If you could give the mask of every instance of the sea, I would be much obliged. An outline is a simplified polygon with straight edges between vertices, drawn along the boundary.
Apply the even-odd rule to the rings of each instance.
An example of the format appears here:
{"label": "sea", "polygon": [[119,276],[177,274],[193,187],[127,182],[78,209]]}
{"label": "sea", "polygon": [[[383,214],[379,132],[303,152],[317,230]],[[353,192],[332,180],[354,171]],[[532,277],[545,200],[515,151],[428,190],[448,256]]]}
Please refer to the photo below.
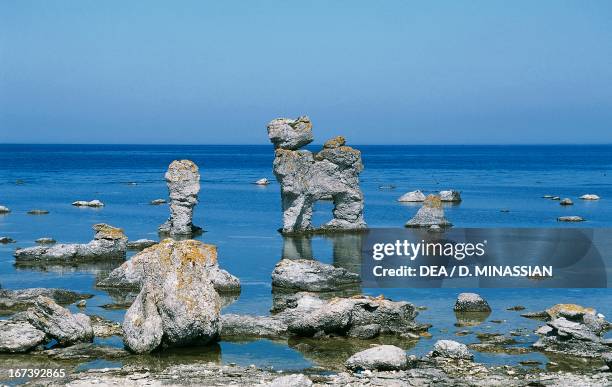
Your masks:
{"label": "sea", "polygon": [[[206,231],[198,239],[218,246],[220,266],[241,279],[242,294],[223,309],[223,313],[267,315],[272,304],[271,271],[283,256],[284,240],[278,231],[281,225],[280,189],[272,172],[274,151],[271,145],[42,145],[0,144],[0,204],[9,207],[12,213],[0,216],[0,235],[16,239],[16,244],[0,244],[0,284],[1,288],[58,287],[93,294],[83,312],[121,322],[126,309],[107,308],[118,300],[95,285],[96,279],[113,268],[107,264],[15,266],[14,248],[33,246],[38,238],[51,237],[62,243],[85,243],[93,238],[92,224],[104,222],[124,229],[130,239],[158,239],[157,227],[168,218],[168,205],[152,206],[149,201],[168,196],[163,174],[174,159],[190,159],[200,167],[201,189],[193,220]],[[416,212],[420,205],[397,203],[400,194],[418,189],[426,193],[449,189],[461,190],[462,203],[444,207],[447,218],[458,228],[550,228],[565,227],[612,228],[612,146],[386,146],[356,145],[362,153],[364,168],[360,180],[365,199],[365,219],[369,227],[402,227]],[[523,305],[527,311],[539,311],[558,303],[575,303],[596,308],[601,313],[612,318],[612,291],[608,289],[413,289],[407,288],[387,289],[365,288],[365,294],[412,302],[421,308],[417,321],[431,324],[430,335],[403,347],[411,354],[420,356],[429,352],[437,339],[449,339],[476,344],[476,333],[519,331],[518,345],[527,348],[538,339],[533,330],[543,323],[518,316],[519,312],[506,310],[513,305]],[[325,342],[265,339],[244,341],[222,341],[214,347],[162,351],[140,360],[163,365],[202,360],[260,366],[276,370],[332,371],[362,345],[347,341]],[[458,293],[472,290],[482,295],[492,307],[492,314],[475,326],[461,327],[452,309]],[[526,360],[537,360],[543,368],[560,362],[546,354],[526,351],[518,354],[475,352],[475,360],[490,365],[517,364]],[[341,243],[332,237],[313,236],[311,256],[325,263],[335,263]],[[87,360],[75,365],[79,370],[122,365],[128,360]],[[323,224],[331,218],[331,203],[322,201],[315,206],[314,224]],[[104,208],[76,208],[72,201],[94,199],[104,202]],[[563,206],[542,196],[551,195],[572,198],[574,206]],[[557,222],[558,216],[579,215],[587,221],[573,224]],[[123,347],[120,337],[96,339],[96,344]],[[578,197],[589,192],[601,196],[599,201],[581,201]],[[49,215],[27,215],[31,209],[49,210]],[[261,178],[268,178],[272,184],[263,187],[252,183]],[[311,145],[307,148],[316,152],[321,146]]]}

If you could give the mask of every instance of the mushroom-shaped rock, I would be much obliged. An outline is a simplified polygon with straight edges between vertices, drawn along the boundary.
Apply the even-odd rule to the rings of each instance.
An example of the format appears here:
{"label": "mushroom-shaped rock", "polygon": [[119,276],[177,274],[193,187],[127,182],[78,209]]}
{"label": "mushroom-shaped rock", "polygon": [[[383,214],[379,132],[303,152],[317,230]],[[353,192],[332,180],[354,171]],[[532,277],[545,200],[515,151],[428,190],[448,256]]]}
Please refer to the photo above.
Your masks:
{"label": "mushroom-shaped rock", "polygon": [[454,311],[459,312],[490,312],[491,309],[488,303],[479,295],[475,293],[461,293],[458,297],[454,306]]}
{"label": "mushroom-shaped rock", "polygon": [[73,315],[65,308],[57,304],[50,298],[44,296],[40,296],[36,299],[33,307],[24,312],[23,318],[33,326],[55,339],[62,345],[69,345],[81,342],[89,342],[93,340],[93,330],[89,316],[79,313]]}
{"label": "mushroom-shaped rock", "polygon": [[407,222],[405,226],[411,228],[428,228],[431,226],[436,225],[440,227],[450,227],[452,225],[445,217],[440,198],[438,196],[430,194],[426,198],[423,204],[414,217]]}
{"label": "mushroom-shaped rock", "polygon": [[267,127],[269,139],[273,144],[275,148],[278,148],[290,150],[296,150],[308,144],[313,141],[312,124],[310,120],[307,116],[302,116],[296,119],[282,118],[275,119],[270,122]]}
{"label": "mushroom-shaped rock", "polygon": [[419,191],[421,190],[417,190],[415,191],[408,192],[399,197],[398,200],[400,202],[421,202],[425,201],[426,197],[423,192]]}
{"label": "mushroom-shaped rock", "polygon": [[408,358],[405,351],[398,347],[391,345],[380,345],[375,347],[364,350],[353,355],[345,362],[345,366],[349,369],[354,371],[365,370],[374,370],[383,371],[402,370],[407,368],[408,364]]}
{"label": "mushroom-shaped rock", "polygon": [[320,291],[334,291],[349,286],[358,284],[360,279],[358,274],[350,272],[343,268],[337,268],[332,265],[322,263],[314,260],[300,259],[295,260],[289,259],[282,259],[275,267],[272,273],[272,285],[276,287],[290,289],[319,292]]}
{"label": "mushroom-shaped rock", "polygon": [[170,200],[170,216],[168,220],[158,228],[161,234],[176,235],[184,235],[188,236],[200,232],[201,228],[193,225],[193,210],[198,201],[198,194],[200,190],[200,175],[199,170],[196,164],[189,160],[175,160],[170,164],[165,176],[169,192]]}
{"label": "mushroom-shaped rock", "polygon": [[127,312],[122,326],[124,331],[124,343],[131,351],[139,353],[151,352],[159,347],[177,347],[193,345],[202,345],[218,340],[220,328],[220,312],[221,304],[219,296],[213,286],[208,273],[215,248],[197,241],[189,241],[176,242],[168,238],[157,245],[144,251],[157,248],[154,259],[143,261],[145,265],[141,291]]}
{"label": "mushroom-shaped rock", "polygon": [[439,192],[439,196],[441,201],[444,202],[460,202],[462,201],[461,196],[459,191],[453,190],[444,190]]}
{"label": "mushroom-shaped rock", "polygon": [[44,342],[46,337],[45,333],[37,329],[29,323],[25,321],[20,321],[0,320],[0,353],[21,353],[26,352],[36,347]]}
{"label": "mushroom-shaped rock", "polygon": [[473,360],[473,354],[471,353],[466,345],[452,340],[438,340],[434,345],[433,351],[431,353],[431,357],[438,357],[454,359],[458,359]]}

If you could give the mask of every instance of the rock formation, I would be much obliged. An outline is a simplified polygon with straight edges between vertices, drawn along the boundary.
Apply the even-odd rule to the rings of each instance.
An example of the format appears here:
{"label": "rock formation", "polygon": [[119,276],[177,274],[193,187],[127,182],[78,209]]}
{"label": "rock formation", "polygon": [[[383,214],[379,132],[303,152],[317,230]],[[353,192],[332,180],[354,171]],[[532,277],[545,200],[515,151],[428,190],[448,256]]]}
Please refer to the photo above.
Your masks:
{"label": "rock formation", "polygon": [[473,354],[471,353],[466,345],[452,340],[438,340],[434,345],[433,350],[430,355],[432,357],[440,357],[445,358],[456,359],[473,360]]}
{"label": "rock formation", "polygon": [[332,265],[324,264],[314,260],[302,259],[293,260],[289,259],[283,259],[276,265],[272,275],[272,286],[286,289],[318,292],[323,291],[335,291],[347,287],[359,285],[360,279],[358,274],[350,272],[343,268],[337,268]]}
{"label": "rock formation", "polygon": [[398,198],[399,203],[400,202],[423,202],[426,198],[426,196],[419,190],[415,190],[417,191],[413,191],[405,193],[405,194]]}
{"label": "rock formation", "polygon": [[444,190],[439,192],[439,196],[441,201],[444,202],[453,202],[457,203],[462,201],[459,191],[451,190]]}
{"label": "rock formation", "polygon": [[449,227],[453,225],[445,218],[440,198],[438,196],[430,194],[425,200],[422,207],[418,211],[416,215],[406,223],[405,227],[416,228],[427,228],[435,225],[441,227]]}
{"label": "rock formation", "polygon": [[192,224],[193,214],[193,210],[198,201],[198,195],[200,188],[200,175],[199,170],[196,164],[189,160],[175,160],[170,165],[165,175],[170,197],[170,216],[168,220],[158,228],[161,234],[176,235],[184,235],[189,236],[201,232],[201,228]]}
{"label": "rock formation", "polygon": [[598,195],[594,194],[585,194],[580,197],[580,199],[585,200],[598,200],[601,198]]}
{"label": "rock formation", "polygon": [[454,307],[454,311],[459,312],[491,312],[491,309],[488,303],[479,295],[475,293],[460,293],[457,299]]}
{"label": "rock formation", "polygon": [[45,296],[52,299],[59,304],[64,305],[73,303],[79,300],[93,297],[89,294],[83,294],[63,289],[49,288],[27,288],[18,290],[0,289],[0,315],[4,315],[25,310],[35,304],[36,299],[40,296]]}
{"label": "rock formation", "polygon": [[142,268],[143,274],[141,291],[127,312],[123,323],[124,343],[132,351],[138,353],[150,352],[160,347],[170,347],[206,344],[217,339],[220,327],[220,300],[209,275],[209,270],[216,262],[216,247],[191,240],[177,242],[167,238],[159,244],[143,251]]}
{"label": "rock formation", "polygon": [[327,141],[322,150],[314,154],[306,150],[299,150],[299,148],[308,144],[313,140],[312,125],[308,117],[304,116],[294,120],[284,118],[272,120],[268,125],[268,135],[275,148],[274,173],[281,187],[281,195],[283,211],[283,233],[294,233],[314,230],[311,221],[313,206],[316,201],[331,197],[334,203],[333,218],[319,230],[339,230],[362,229],[366,227],[363,217],[363,195],[359,186],[359,174],[363,168],[359,151],[345,145],[345,139],[339,136]]}
{"label": "rock formation", "polygon": [[103,207],[104,203],[99,200],[95,199],[96,200],[86,201],[81,201],[83,200],[73,202],[72,204],[73,206],[82,207]]}
{"label": "rock formation", "polygon": [[37,329],[26,321],[14,321],[0,320],[0,353],[23,353],[31,350],[44,342],[46,337],[45,333]]}
{"label": "rock formation", "polygon": [[354,371],[365,370],[400,370],[408,368],[408,357],[403,349],[392,345],[379,345],[354,354],[348,359],[345,364],[347,368]]}
{"label": "rock formation", "polygon": [[240,292],[240,283],[239,279],[219,267],[218,263],[216,246],[207,244],[194,240],[175,241],[175,240],[168,238],[140,252],[111,272],[108,277],[99,281],[96,285],[103,288],[111,288],[140,289],[145,278],[145,274],[149,267],[158,265],[160,260],[163,260],[165,256],[185,251],[189,252],[191,259],[195,259],[206,268],[207,276],[212,282],[214,287],[218,292],[233,293]]}
{"label": "rock formation", "polygon": [[94,239],[86,244],[58,244],[50,246],[39,246],[20,249],[16,249],[15,255],[17,264],[21,261],[60,261],[68,263],[81,260],[95,260],[124,259],[127,248],[127,238],[121,229],[103,223],[92,226],[95,232]]}

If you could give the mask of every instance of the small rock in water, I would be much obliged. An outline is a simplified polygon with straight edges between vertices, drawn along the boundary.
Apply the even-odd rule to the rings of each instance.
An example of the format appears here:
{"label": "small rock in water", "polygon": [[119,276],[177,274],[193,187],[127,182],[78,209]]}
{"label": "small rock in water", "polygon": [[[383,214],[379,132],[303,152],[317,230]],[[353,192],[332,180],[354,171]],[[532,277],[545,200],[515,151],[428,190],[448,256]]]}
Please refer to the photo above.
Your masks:
{"label": "small rock in water", "polygon": [[585,219],[579,216],[562,216],[557,218],[557,221],[564,222],[580,222],[585,221]]}
{"label": "small rock in water", "polygon": [[259,185],[266,185],[270,184],[269,180],[266,178],[262,178],[254,182],[254,184]]}
{"label": "small rock in water", "polygon": [[103,207],[104,203],[99,200],[95,199],[96,200],[86,201],[76,201],[72,203],[73,206],[82,207]]}
{"label": "small rock in water", "polygon": [[86,306],[86,300],[83,299],[83,300],[78,301],[76,304],[77,307],[81,308],[85,308]]}
{"label": "small rock in water", "polygon": [[2,206],[0,204],[0,214],[7,214],[11,212],[11,211],[8,207]]}
{"label": "small rock in water", "polygon": [[565,198],[561,200],[559,204],[563,206],[573,205],[573,204],[572,200],[568,198]]}
{"label": "small rock in water", "polygon": [[505,310],[514,311],[521,311],[527,309],[523,306],[521,305],[517,305],[508,308]]}
{"label": "small rock in water", "polygon": [[545,195],[541,197],[547,199],[551,199],[555,196],[551,195]]}
{"label": "small rock in water", "polygon": [[154,245],[158,243],[158,242],[153,240],[147,239],[137,239],[139,240],[132,241],[128,241],[127,244],[127,248],[130,250],[136,250],[140,251],[144,249]]}
{"label": "small rock in water", "polygon": [[558,196],[554,196],[550,199],[553,200],[560,200],[562,199]]}
{"label": "small rock in water", "polygon": [[440,198],[434,195],[429,195],[425,200],[422,207],[418,211],[416,215],[406,223],[405,227],[414,228],[428,228],[433,225],[436,225],[440,227],[449,227],[453,225],[445,218]]}
{"label": "small rock in water", "polygon": [[454,311],[461,312],[490,312],[491,309],[488,303],[479,295],[475,293],[460,293],[457,299],[454,307]]}
{"label": "small rock in water", "polygon": [[356,371],[363,370],[376,370],[381,371],[402,370],[407,368],[408,364],[408,358],[405,351],[398,347],[391,345],[380,345],[375,347],[364,350],[353,355],[345,362],[345,365],[348,369]]}
{"label": "small rock in water", "polygon": [[428,228],[428,232],[436,233],[440,233],[445,231],[439,226],[437,225],[433,225]]}
{"label": "small rock in water", "polygon": [[458,359],[473,360],[473,354],[471,353],[466,345],[452,340],[438,340],[435,344],[433,350],[430,355],[432,357],[438,357],[454,359]]}
{"label": "small rock in water", "polygon": [[167,203],[168,202],[164,199],[155,199],[150,202],[151,205],[159,205]]}
{"label": "small rock in water", "polygon": [[439,192],[439,196],[441,201],[444,202],[461,202],[462,200],[459,191],[451,190],[445,190]]}
{"label": "small rock in water", "polygon": [[598,200],[601,198],[598,195],[594,194],[585,194],[580,197],[580,199],[585,200]]}
{"label": "small rock in water", "polygon": [[381,190],[392,190],[396,188],[396,186],[394,185],[380,185],[378,188]]}
{"label": "small rock in water", "polygon": [[415,191],[408,192],[403,195],[397,199],[400,202],[421,202],[425,201],[426,197],[421,190],[417,190]]}
{"label": "small rock in water", "polygon": [[502,209],[501,208],[500,212],[504,213],[508,213],[511,211],[508,209],[504,209],[506,208]]}
{"label": "small rock in water", "polygon": [[27,214],[32,215],[42,215],[49,214],[49,211],[47,210],[38,209],[34,209],[29,211],[28,210]]}
{"label": "small rock in water", "polygon": [[0,237],[0,244],[16,243],[17,242],[13,239],[9,237],[3,236],[4,237]]}
{"label": "small rock in water", "polygon": [[56,242],[57,241],[52,238],[48,237],[44,237],[36,240],[35,242],[39,244],[55,244]]}

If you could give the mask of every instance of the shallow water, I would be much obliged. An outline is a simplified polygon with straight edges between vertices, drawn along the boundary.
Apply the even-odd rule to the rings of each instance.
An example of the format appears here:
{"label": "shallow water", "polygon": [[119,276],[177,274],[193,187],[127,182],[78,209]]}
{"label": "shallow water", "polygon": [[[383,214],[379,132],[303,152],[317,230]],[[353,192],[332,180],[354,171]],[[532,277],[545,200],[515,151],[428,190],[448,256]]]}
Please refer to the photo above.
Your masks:
{"label": "shallow water", "polygon": [[[188,158],[198,163],[203,177],[199,203],[193,221],[207,231],[197,239],[218,245],[220,265],[242,279],[242,293],[237,301],[225,308],[227,313],[267,314],[272,302],[270,273],[283,254],[283,239],[276,230],[281,226],[280,193],[271,171],[273,152],[272,146],[160,146],[0,145],[0,205],[11,207],[12,213],[0,217],[0,234],[17,240],[18,244],[0,245],[0,283],[4,288],[57,287],[95,294],[87,304],[86,312],[121,321],[125,311],[100,308],[114,301],[106,292],[94,288],[96,275],[113,267],[105,265],[14,267],[13,248],[33,245],[35,239],[48,236],[62,242],[86,242],[92,239],[91,225],[102,221],[123,228],[130,239],[157,238],[156,228],[168,217],[168,206],[150,206],[149,201],[167,196],[163,173],[173,159]],[[612,227],[612,151],[612,146],[361,146],[365,167],[361,180],[366,202],[365,218],[370,227],[401,227],[419,208],[395,202],[402,193],[416,189],[435,191],[452,188],[462,191],[463,203],[446,207],[447,217],[458,227]],[[595,307],[607,316],[612,316],[612,292],[607,289],[478,289],[492,306],[493,312],[479,327],[466,328],[476,332],[524,328],[531,332],[540,324],[505,309],[518,303],[530,310],[540,310],[560,302],[572,302]],[[248,342],[221,342],[215,361],[272,366],[277,369],[298,369],[325,365],[330,349],[266,340]],[[451,309],[459,289],[364,289],[365,294],[382,294],[394,300],[406,300],[428,308],[420,313],[418,321],[433,324],[431,339],[422,339],[408,352],[424,355],[437,339],[448,338],[469,343],[478,341],[474,335],[456,336],[456,318]],[[337,238],[313,237],[313,257],[349,267],[357,258],[340,254]],[[528,358],[546,362],[544,355],[537,353],[515,356],[478,353],[475,360],[490,364],[511,364]],[[314,222],[321,225],[330,218],[331,204],[323,202],[315,208]],[[100,209],[71,207],[72,201],[100,199],[107,205]],[[556,202],[540,198],[544,193],[573,198],[575,205],[564,208]],[[579,215],[587,219],[585,223],[568,225],[555,221],[560,215]],[[603,198],[595,203],[576,199],[584,193],[596,193]],[[174,353],[175,359],[205,357],[201,350],[194,353]],[[50,215],[32,216],[25,213],[34,207],[49,210]],[[261,177],[268,177],[274,184],[264,187],[250,184]],[[537,338],[532,334],[518,339],[529,345]],[[121,342],[115,338],[99,341],[120,347]],[[106,362],[92,362],[81,367],[97,367]],[[396,189],[378,189],[392,183]],[[504,320],[500,325],[489,320]]]}

